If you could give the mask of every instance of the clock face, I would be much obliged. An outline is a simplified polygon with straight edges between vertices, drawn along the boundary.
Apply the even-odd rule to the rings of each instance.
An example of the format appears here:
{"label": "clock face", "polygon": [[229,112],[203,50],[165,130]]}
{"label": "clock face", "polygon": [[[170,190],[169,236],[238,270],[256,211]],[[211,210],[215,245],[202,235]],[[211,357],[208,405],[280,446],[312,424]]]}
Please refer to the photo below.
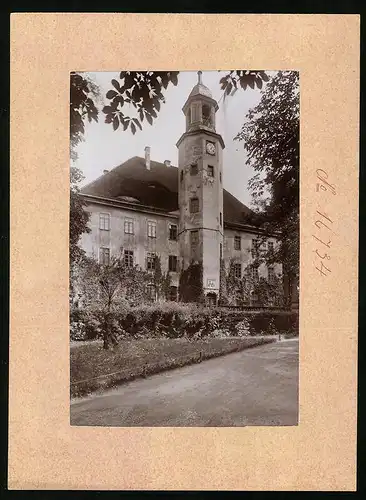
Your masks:
{"label": "clock face", "polygon": [[207,153],[211,155],[215,155],[216,149],[215,144],[211,142],[207,142],[206,145],[206,149]]}

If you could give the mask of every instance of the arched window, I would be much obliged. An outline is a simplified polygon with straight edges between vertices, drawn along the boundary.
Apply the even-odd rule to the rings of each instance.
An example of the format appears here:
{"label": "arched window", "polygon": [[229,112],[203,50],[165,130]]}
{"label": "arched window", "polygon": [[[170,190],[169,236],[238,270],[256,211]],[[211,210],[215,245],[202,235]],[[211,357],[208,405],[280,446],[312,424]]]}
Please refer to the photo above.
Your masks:
{"label": "arched window", "polygon": [[192,122],[192,117],[191,106],[188,110],[188,124],[190,125]]}
{"label": "arched window", "polygon": [[205,104],[203,104],[202,109],[202,120],[203,124],[207,126],[212,127],[211,116],[211,108],[209,105]]}

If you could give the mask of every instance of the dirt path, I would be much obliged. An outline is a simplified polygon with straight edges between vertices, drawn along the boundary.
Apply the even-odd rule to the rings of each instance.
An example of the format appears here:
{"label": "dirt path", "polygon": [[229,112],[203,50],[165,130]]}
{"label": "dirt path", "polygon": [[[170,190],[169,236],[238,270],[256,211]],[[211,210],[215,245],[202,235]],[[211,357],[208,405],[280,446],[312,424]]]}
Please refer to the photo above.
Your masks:
{"label": "dirt path", "polygon": [[298,340],[286,340],[273,344],[269,344],[171,371],[152,376],[146,379],[134,381],[100,395],[76,401],[71,404],[71,425],[96,426],[234,426],[257,425],[297,425],[298,417]]}

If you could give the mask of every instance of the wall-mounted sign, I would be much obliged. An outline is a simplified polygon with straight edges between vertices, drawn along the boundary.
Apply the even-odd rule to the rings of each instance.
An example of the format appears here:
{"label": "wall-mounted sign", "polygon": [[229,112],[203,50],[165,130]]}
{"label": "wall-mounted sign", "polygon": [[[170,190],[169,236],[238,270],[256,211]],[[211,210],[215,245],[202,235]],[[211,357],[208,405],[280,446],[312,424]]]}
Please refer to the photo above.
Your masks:
{"label": "wall-mounted sign", "polygon": [[207,279],[207,288],[216,288],[216,280],[214,279]]}

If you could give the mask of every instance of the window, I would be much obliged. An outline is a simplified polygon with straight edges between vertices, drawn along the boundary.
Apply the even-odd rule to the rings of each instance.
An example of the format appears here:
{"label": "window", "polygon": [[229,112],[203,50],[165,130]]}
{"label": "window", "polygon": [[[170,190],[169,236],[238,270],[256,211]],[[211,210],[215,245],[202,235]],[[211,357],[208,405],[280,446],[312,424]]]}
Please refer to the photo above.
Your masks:
{"label": "window", "polygon": [[180,176],[180,180],[182,183],[184,176],[183,169],[182,171],[181,169]]}
{"label": "window", "polygon": [[198,167],[197,163],[192,163],[190,169],[190,174],[193,175],[197,175],[198,173]]}
{"label": "window", "polygon": [[258,239],[252,239],[252,257],[255,258],[258,256],[259,247],[259,243],[260,243]]}
{"label": "window", "polygon": [[234,275],[237,278],[241,278],[242,268],[241,263],[235,263],[233,267]]}
{"label": "window", "polygon": [[149,300],[154,301],[155,301],[156,297],[156,289],[154,284],[148,284],[147,287],[147,295]]}
{"label": "window", "polygon": [[147,254],[147,259],[146,266],[147,270],[155,270],[156,257],[155,253],[149,252]]}
{"label": "window", "polygon": [[214,177],[214,167],[212,165],[208,165],[208,176],[210,177]]}
{"label": "window", "polygon": [[133,219],[125,219],[124,226],[124,233],[129,234],[134,234],[134,223]]}
{"label": "window", "polygon": [[219,175],[220,183],[222,182],[222,175],[221,171]]}
{"label": "window", "polygon": [[172,272],[176,272],[177,270],[177,256],[173,255],[169,255],[169,271]]}
{"label": "window", "polygon": [[102,213],[100,213],[99,216],[99,228],[102,230],[110,231],[110,214]]}
{"label": "window", "polygon": [[268,266],[268,280],[269,282],[273,282],[275,278],[275,276],[274,267],[272,266]]}
{"label": "window", "polygon": [[211,118],[210,117],[211,111],[210,106],[209,106],[205,104],[202,107],[202,114],[203,120]]}
{"label": "window", "polygon": [[126,267],[133,267],[134,263],[134,252],[130,250],[124,250],[124,263]]}
{"label": "window", "polygon": [[268,252],[273,253],[274,249],[274,243],[272,242],[268,242]]}
{"label": "window", "polygon": [[110,261],[110,252],[109,248],[100,248],[99,257],[99,263],[103,265],[109,265]]}
{"label": "window", "polygon": [[220,211],[220,226],[222,226],[222,214]]}
{"label": "window", "polygon": [[241,250],[241,237],[239,236],[234,236],[234,250]]}
{"label": "window", "polygon": [[223,256],[222,253],[223,255],[222,248],[222,243],[220,243],[220,260],[221,260]]}
{"label": "window", "polygon": [[169,227],[169,239],[175,241],[177,240],[177,225],[173,224],[170,224]]}
{"label": "window", "polygon": [[148,237],[155,238],[156,238],[156,222],[152,221],[148,221],[147,226]]}
{"label": "window", "polygon": [[199,237],[198,230],[194,230],[190,232],[191,248],[193,250],[197,248],[198,244]]}
{"label": "window", "polygon": [[169,300],[173,301],[177,301],[178,295],[178,290],[176,286],[170,286],[169,293]]}
{"label": "window", "polygon": [[258,268],[259,267],[253,266],[250,269],[250,276],[253,281],[257,281],[259,279]]}
{"label": "window", "polygon": [[195,213],[199,212],[199,199],[197,198],[191,198],[190,201],[190,213]]}

